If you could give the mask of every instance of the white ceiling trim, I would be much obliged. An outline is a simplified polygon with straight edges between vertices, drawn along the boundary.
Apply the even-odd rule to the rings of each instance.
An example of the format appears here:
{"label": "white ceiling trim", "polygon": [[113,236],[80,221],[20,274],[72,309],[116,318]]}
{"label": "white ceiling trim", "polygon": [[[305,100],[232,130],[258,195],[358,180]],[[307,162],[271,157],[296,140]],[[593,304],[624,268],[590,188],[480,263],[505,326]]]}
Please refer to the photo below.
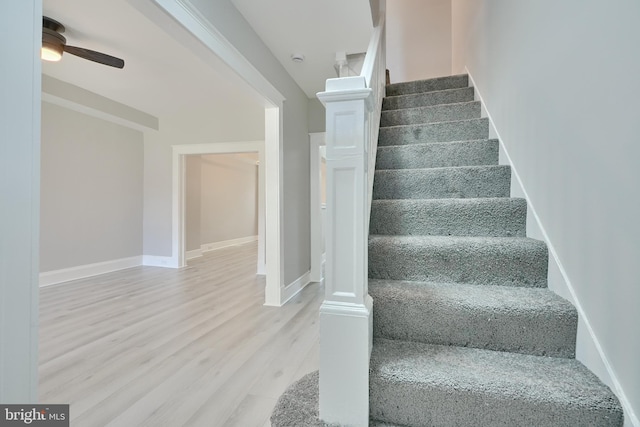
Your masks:
{"label": "white ceiling trim", "polygon": [[282,107],[285,98],[227,39],[187,0],[151,0],[180,23],[194,36],[218,56],[250,85],[276,107]]}
{"label": "white ceiling trim", "polygon": [[246,141],[244,142],[221,142],[209,143],[187,144],[182,144],[172,145],[172,150],[174,154],[181,155],[193,155],[205,153],[208,154],[221,154],[240,153],[259,152],[264,146],[264,141]]}

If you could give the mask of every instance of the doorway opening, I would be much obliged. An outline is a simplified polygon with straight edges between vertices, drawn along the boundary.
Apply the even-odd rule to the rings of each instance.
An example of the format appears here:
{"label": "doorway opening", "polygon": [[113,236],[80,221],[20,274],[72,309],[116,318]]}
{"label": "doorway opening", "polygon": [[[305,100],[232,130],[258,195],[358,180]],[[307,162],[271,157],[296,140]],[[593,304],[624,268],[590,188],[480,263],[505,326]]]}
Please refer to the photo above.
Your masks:
{"label": "doorway opening", "polygon": [[215,143],[180,145],[173,146],[173,227],[172,252],[176,258],[175,262],[178,267],[185,267],[187,259],[187,231],[186,227],[187,183],[186,170],[187,156],[200,155],[247,153],[257,153],[258,157],[258,235],[258,249],[257,274],[266,274],[265,239],[265,172],[264,161],[265,145],[263,141],[254,141],[239,143]]}
{"label": "doorway opening", "polygon": [[[256,242],[263,244],[265,238],[259,239],[259,217],[264,215],[264,211],[259,209],[264,192],[260,190],[259,152],[254,152],[240,153],[208,154],[186,156],[185,228],[185,241],[186,263],[191,266],[196,259],[211,251],[244,244]],[[258,259],[256,254],[256,262],[264,265],[264,258]]]}

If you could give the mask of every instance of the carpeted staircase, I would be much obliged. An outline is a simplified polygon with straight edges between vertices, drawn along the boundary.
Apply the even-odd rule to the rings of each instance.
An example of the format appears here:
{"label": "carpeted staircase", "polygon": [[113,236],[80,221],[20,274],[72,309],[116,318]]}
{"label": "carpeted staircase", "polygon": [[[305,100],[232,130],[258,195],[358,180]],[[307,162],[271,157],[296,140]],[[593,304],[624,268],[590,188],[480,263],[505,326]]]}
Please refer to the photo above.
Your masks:
{"label": "carpeted staircase", "polygon": [[[577,322],[576,308],[546,288],[548,256],[546,243],[526,237],[526,200],[510,197],[511,167],[498,165],[498,141],[489,139],[489,124],[475,100],[466,75],[388,85],[381,121],[370,226],[369,253],[369,292],[374,301],[374,341],[370,373],[370,410],[373,426],[622,426],[623,413],[616,396],[574,357]],[[272,426],[323,425],[317,419],[317,375],[312,374],[291,387],[281,398],[272,418]]]}

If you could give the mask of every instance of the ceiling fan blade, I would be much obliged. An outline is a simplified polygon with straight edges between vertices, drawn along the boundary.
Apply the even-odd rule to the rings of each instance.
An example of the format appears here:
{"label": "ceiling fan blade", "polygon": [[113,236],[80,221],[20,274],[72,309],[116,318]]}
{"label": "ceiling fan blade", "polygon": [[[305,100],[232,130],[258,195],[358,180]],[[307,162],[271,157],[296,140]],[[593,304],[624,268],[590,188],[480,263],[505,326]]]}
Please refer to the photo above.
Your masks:
{"label": "ceiling fan blade", "polygon": [[124,60],[102,53],[83,48],[68,45],[64,47],[64,51],[70,54],[92,61],[102,64],[121,69],[124,67]]}

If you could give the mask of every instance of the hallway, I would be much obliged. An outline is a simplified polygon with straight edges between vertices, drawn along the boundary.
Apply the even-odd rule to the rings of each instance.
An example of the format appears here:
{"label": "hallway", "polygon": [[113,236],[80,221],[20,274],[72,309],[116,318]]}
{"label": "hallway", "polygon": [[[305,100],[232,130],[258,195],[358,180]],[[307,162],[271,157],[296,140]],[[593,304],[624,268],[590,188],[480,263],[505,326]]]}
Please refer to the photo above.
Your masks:
{"label": "hallway", "polygon": [[323,290],[318,284],[312,283],[283,308],[264,307],[264,277],[255,275],[257,243],[249,243],[206,253],[181,270],[146,267],[139,267],[40,289],[40,366],[39,401],[49,403],[71,403],[71,426],[86,426],[269,426],[268,419],[277,398],[291,382],[318,368],[318,310],[323,298]]}

